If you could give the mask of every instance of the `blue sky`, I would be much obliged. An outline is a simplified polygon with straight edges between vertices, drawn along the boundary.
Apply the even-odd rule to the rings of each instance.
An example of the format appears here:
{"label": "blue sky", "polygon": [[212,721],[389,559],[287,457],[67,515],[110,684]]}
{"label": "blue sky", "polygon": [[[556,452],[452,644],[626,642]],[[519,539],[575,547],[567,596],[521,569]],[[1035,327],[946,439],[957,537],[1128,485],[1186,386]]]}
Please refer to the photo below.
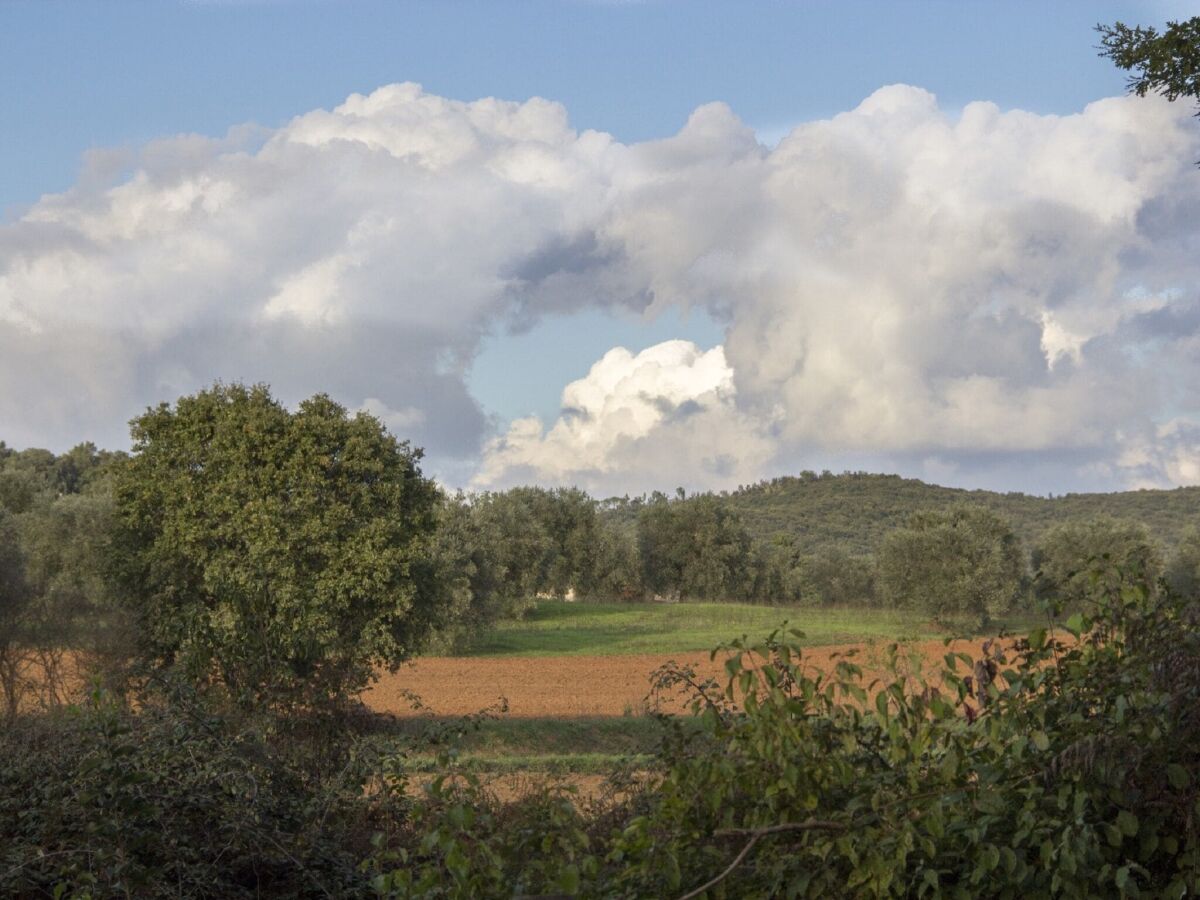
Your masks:
{"label": "blue sky", "polygon": [[[1194,13],[1197,4],[1178,2],[775,2],[528,0],[524,2],[383,2],[318,0],[86,2],[5,0],[0,11],[0,207],[13,235],[30,233],[22,220],[43,195],[87,187],[81,160],[90,149],[128,151],[127,178],[143,163],[138,153],[150,142],[189,132],[218,138],[244,122],[272,131],[311,111],[337,107],[349,96],[396,82],[419,82],[427,94],[454,100],[547,98],[563,105],[575,132],[595,129],[628,146],[675,136],[700,106],[719,100],[771,146],[797,124],[827,119],[853,109],[885,84],[909,84],[936,94],[940,115],[952,120],[970,102],[984,100],[1044,117],[1077,113],[1093,100],[1123,94],[1124,76],[1095,54],[1094,24],[1119,20],[1152,24]],[[495,316],[471,322],[475,341],[455,345],[456,359],[470,359],[464,382],[494,431],[531,412],[551,427],[564,385],[581,378],[611,348],[623,345],[635,353],[674,337],[693,341],[703,352],[720,344],[736,315],[711,298],[708,302],[654,304],[644,313],[626,303],[563,302],[534,317]],[[1024,478],[1020,461],[986,466],[972,462],[1003,448],[971,447],[963,469],[945,461],[960,451],[933,441],[913,447],[823,447],[811,457],[860,459],[969,482],[1010,485]],[[1093,458],[1077,461],[1074,449],[1049,466],[1032,490],[1063,479],[1085,487],[1116,483]],[[71,423],[65,412],[55,428],[25,427],[21,434],[59,443]],[[764,473],[803,466],[800,450],[763,464]],[[154,384],[187,386],[187,377],[160,375]],[[413,412],[397,422],[427,420],[428,412]],[[248,363],[231,374],[261,373]],[[466,469],[474,457],[456,447]]]}
{"label": "blue sky", "polygon": [[1073,112],[1090,100],[1120,92],[1124,77],[1094,53],[1092,26],[1101,21],[1157,22],[1187,12],[1188,4],[1167,2],[907,0],[903,2],[765,2],[549,0],[420,2],[352,0],[106,0],[100,3],[34,0],[6,0],[0,7],[0,103],[6,135],[0,146],[0,207],[11,208],[73,184],[83,150],[141,142],[179,131],[218,135],[237,122],[279,125],[296,115],[390,82],[417,81],[431,92],[454,98],[543,96],[566,104],[575,128],[606,130],[625,142],[672,135],[696,106],[712,100],[727,101],[750,125],[774,133],[787,125],[849,109],[881,85],[900,82],[926,87],[950,107],[980,98],[1037,112]]}

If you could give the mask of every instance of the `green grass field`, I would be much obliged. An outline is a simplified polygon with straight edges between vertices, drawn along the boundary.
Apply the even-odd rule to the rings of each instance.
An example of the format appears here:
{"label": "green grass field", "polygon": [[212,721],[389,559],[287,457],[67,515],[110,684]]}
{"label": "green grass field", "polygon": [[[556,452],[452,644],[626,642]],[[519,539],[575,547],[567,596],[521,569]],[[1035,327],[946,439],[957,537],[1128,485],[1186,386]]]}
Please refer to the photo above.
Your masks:
{"label": "green grass field", "polygon": [[572,603],[542,600],[523,620],[500,623],[474,641],[462,655],[475,656],[520,656],[650,654],[709,650],[718,644],[745,634],[759,639],[784,622],[804,632],[807,645],[815,646],[871,640],[901,640],[944,636],[922,614],[889,610],[781,607],[728,603]]}

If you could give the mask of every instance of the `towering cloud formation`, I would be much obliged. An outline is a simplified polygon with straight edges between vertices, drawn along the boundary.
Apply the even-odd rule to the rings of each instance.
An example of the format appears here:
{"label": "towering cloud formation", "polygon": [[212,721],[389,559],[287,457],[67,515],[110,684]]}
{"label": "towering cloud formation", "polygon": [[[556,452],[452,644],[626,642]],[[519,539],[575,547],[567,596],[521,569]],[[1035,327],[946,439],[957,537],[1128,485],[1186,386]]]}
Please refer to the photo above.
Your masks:
{"label": "towering cloud formation", "polygon": [[694,484],[756,481],[773,456],[774,444],[760,433],[757,423],[736,409],[733,376],[720,347],[704,352],[688,341],[667,341],[635,355],[616,347],[593,366],[586,377],[568,385],[563,392],[563,415],[547,433],[536,416],[513,421],[506,435],[490,442],[475,483],[480,486],[541,480],[563,483],[585,483],[594,489],[636,491],[675,486],[681,480]]}
{"label": "towering cloud formation", "polygon": [[[1053,461],[1093,484],[1195,481],[1200,450],[1200,178],[1190,163],[1200,155],[1200,134],[1187,109],[1151,99],[1110,98],[1067,117],[1040,116],[978,102],[948,116],[924,90],[884,87],[851,112],[799,126],[770,151],[722,104],[700,107],[676,137],[632,146],[569,127],[564,109],[544,100],[454,102],[397,84],[300,117],[274,132],[241,129],[220,140],[183,136],[156,142],[128,161],[97,156],[72,192],[45,198],[0,232],[0,432],[11,443],[65,443],[86,435],[117,444],[116,421],[219,377],[270,381],[286,400],[321,390],[380,414],[442,458],[470,459],[485,446],[477,485],[528,479],[576,481],[603,489],[668,477],[669,483],[720,484],[803,463],[812,454],[853,454],[971,468]],[[564,393],[565,413],[556,424],[522,420],[488,443],[487,421],[463,385],[481,334],[498,325],[597,305],[653,312],[674,305],[703,307],[728,325],[725,347],[706,352],[675,342],[635,356],[614,350]]]}

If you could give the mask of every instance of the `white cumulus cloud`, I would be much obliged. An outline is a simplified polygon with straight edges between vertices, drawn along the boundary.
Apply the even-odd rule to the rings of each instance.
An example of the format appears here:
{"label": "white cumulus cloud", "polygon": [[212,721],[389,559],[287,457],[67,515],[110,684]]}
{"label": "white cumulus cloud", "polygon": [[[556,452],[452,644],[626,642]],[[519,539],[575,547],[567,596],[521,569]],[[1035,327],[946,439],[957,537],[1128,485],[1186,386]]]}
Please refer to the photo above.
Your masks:
{"label": "white cumulus cloud", "polygon": [[689,341],[676,340],[659,343],[635,355],[623,348],[614,348],[593,365],[585,377],[567,385],[562,394],[563,413],[548,430],[538,416],[515,420],[504,435],[488,443],[482,466],[474,481],[477,487],[496,487],[537,480],[579,485],[603,494],[671,487],[681,478],[692,486],[726,485],[731,479],[754,480],[773,454],[773,443],[761,434],[756,422],[737,410],[732,370],[727,366],[722,346],[703,351]]}
{"label": "white cumulus cloud", "polygon": [[[1070,116],[1038,115],[979,102],[948,115],[928,92],[901,84],[882,88],[851,111],[795,127],[770,149],[724,104],[702,105],[674,137],[634,145],[571,127],[565,109],[547,100],[459,102],[402,83],[300,116],[278,129],[236,128],[220,139],[183,135],[152,142],[134,155],[94,152],[75,188],[43,199],[0,229],[0,437],[14,444],[122,443],[125,420],[145,406],[221,379],[266,380],[289,402],[324,389],[351,407],[375,410],[440,459],[479,466],[476,482],[576,479],[618,488],[626,472],[633,490],[651,477],[669,486],[729,483],[842,455],[919,473],[929,460],[964,482],[1004,471],[1014,488],[1038,466],[1081,484],[1176,483],[1197,479],[1187,441],[1160,423],[1200,419],[1200,269],[1200,130],[1185,106],[1154,98],[1103,99]],[[651,315],[669,307],[702,307],[727,327],[724,347],[706,351],[670,343],[635,356],[614,351],[564,393],[564,414],[553,424],[521,419],[498,436],[464,384],[484,333],[582,309],[618,306]]]}

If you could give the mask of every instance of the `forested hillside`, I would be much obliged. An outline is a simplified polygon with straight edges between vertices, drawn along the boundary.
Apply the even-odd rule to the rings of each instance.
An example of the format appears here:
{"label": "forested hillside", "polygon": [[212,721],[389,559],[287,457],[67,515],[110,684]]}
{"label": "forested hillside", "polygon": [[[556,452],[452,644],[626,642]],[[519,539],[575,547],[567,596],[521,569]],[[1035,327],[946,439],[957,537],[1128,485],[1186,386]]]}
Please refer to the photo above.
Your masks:
{"label": "forested hillside", "polygon": [[1200,486],[1166,490],[1144,490],[1102,494],[1070,494],[1049,498],[1023,494],[946,488],[896,476],[855,473],[837,475],[804,473],[799,477],[783,477],[744,487],[720,498],[722,502],[734,510],[755,537],[767,539],[781,533],[792,536],[803,552],[812,553],[836,547],[851,553],[873,553],[888,532],[905,524],[913,512],[924,509],[944,510],[963,501],[988,507],[1007,519],[1026,547],[1036,546],[1049,528],[1064,521],[1091,520],[1103,515],[1143,522],[1167,551],[1175,547],[1186,528],[1200,524]]}

